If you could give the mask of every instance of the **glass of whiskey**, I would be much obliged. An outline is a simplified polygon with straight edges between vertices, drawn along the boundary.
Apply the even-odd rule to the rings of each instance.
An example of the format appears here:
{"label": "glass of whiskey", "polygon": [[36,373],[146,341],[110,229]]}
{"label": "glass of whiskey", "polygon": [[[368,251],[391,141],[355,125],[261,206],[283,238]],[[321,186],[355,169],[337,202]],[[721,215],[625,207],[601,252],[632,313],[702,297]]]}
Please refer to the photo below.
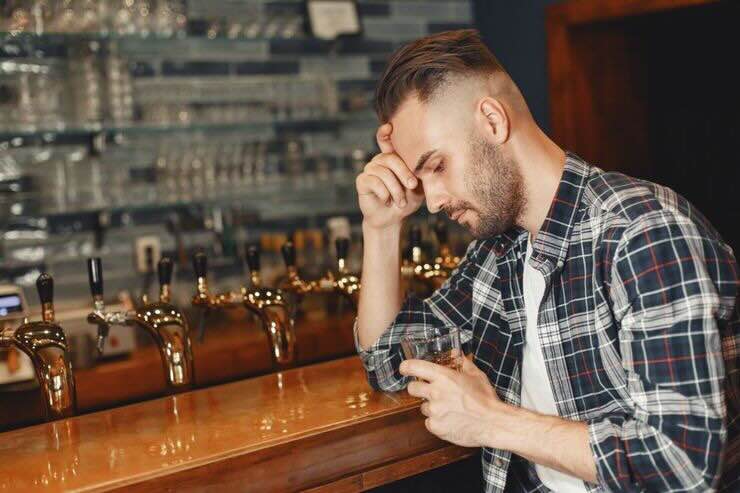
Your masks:
{"label": "glass of whiskey", "polygon": [[406,359],[421,359],[459,371],[462,367],[462,360],[464,356],[461,348],[459,328],[455,326],[444,326],[442,327],[425,327],[420,329],[416,328],[401,338],[401,345]]}

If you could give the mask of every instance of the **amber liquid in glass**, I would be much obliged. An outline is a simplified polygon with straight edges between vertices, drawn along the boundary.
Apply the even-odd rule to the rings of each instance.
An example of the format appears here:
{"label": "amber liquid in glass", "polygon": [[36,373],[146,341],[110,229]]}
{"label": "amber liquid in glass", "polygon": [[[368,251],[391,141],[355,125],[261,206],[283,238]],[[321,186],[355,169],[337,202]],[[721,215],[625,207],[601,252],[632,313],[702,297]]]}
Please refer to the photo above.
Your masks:
{"label": "amber liquid in glass", "polygon": [[431,354],[429,356],[429,360],[433,363],[441,365],[452,369],[456,371],[460,371],[462,367],[462,357],[459,351],[455,349],[451,349],[451,350],[439,353]]}

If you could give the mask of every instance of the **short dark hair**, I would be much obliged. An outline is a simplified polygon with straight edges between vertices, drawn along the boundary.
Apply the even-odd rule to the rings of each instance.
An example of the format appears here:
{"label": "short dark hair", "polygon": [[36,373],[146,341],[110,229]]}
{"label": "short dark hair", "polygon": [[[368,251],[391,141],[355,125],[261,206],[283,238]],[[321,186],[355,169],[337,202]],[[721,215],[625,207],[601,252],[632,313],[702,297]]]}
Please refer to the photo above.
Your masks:
{"label": "short dark hair", "polygon": [[447,79],[449,75],[488,74],[504,70],[501,65],[482,40],[478,31],[474,29],[465,29],[438,33],[417,40],[402,47],[393,54],[386,67],[377,86],[375,97],[375,110],[381,122],[388,122],[409,94],[414,91],[422,102],[426,102]]}

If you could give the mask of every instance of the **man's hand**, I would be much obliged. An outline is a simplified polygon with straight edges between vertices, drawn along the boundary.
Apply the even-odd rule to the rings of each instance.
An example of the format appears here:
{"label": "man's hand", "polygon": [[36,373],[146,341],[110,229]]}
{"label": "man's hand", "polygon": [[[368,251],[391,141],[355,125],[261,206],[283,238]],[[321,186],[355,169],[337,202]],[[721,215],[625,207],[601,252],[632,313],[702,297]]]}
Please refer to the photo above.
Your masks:
{"label": "man's hand", "polygon": [[510,407],[499,399],[485,374],[471,361],[467,357],[463,359],[462,371],[458,372],[449,368],[421,360],[408,360],[401,363],[400,371],[403,375],[416,377],[425,381],[411,381],[408,386],[409,394],[426,400],[421,407],[421,411],[427,418],[425,424],[430,432],[442,439],[460,446],[469,447],[492,446],[488,443],[484,443],[485,438],[491,436],[495,422],[492,418],[496,413],[509,412]]}
{"label": "man's hand", "polygon": [[382,229],[388,226],[401,223],[403,219],[418,210],[424,199],[423,189],[419,181],[413,174],[406,164],[395,151],[390,140],[392,129],[391,124],[387,123],[378,128],[376,138],[382,153],[375,156],[365,167],[363,172],[355,179],[359,198],[359,203],[366,225],[376,229]]}
{"label": "man's hand", "polygon": [[468,358],[463,358],[462,373],[422,360],[406,360],[400,364],[401,375],[417,377],[425,381],[411,381],[408,386],[408,394],[426,399],[420,410],[427,418],[425,423],[428,430],[443,440],[465,447],[487,447],[508,450],[531,461],[593,483],[597,482],[596,464],[590,449],[587,424],[554,416],[543,415],[502,402],[497,396],[486,375]]}

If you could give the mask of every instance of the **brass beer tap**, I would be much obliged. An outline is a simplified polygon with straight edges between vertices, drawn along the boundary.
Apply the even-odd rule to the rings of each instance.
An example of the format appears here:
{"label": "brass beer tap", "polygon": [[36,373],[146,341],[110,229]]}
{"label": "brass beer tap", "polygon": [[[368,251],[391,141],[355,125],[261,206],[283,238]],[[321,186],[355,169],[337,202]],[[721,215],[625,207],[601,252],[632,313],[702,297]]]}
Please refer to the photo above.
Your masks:
{"label": "brass beer tap", "polygon": [[401,268],[401,272],[403,277],[409,280],[416,280],[423,284],[429,292],[431,292],[441,287],[449,276],[449,271],[442,266],[440,262],[425,262],[423,259],[423,254],[421,246],[421,230],[419,226],[413,225],[410,230],[411,259],[405,259]]}
{"label": "brass beer tap", "polygon": [[348,238],[337,238],[335,244],[337,255],[337,271],[335,275],[331,270],[327,272],[325,276],[313,283],[314,292],[335,292],[340,294],[349,300],[354,310],[357,310],[361,285],[360,279],[356,274],[350,273],[347,267],[347,260],[350,244]]}
{"label": "brass beer tap", "polygon": [[250,271],[251,288],[242,287],[240,293],[227,292],[216,295],[211,295],[206,278],[207,272],[207,259],[204,253],[200,252],[195,254],[193,261],[197,279],[197,290],[192,302],[193,306],[202,310],[202,323],[201,334],[204,334],[206,316],[211,311],[244,307],[247,311],[256,315],[269,338],[273,361],[279,365],[285,365],[293,362],[294,358],[295,341],[294,322],[290,314],[289,306],[281,289],[263,287],[260,274],[260,257],[259,250],[254,246],[248,246],[247,251],[247,261]]}
{"label": "brass beer tap", "polygon": [[98,351],[102,354],[105,338],[108,336],[110,325],[126,325],[138,327],[149,333],[158,347],[164,370],[169,391],[173,393],[189,389],[193,383],[193,360],[189,326],[183,313],[176,307],[170,303],[170,289],[173,265],[171,259],[164,257],[158,264],[158,271],[160,286],[159,301],[146,303],[134,310],[110,312],[106,312],[103,297],[103,286],[102,263],[100,258],[92,258],[88,260],[88,273],[94,308],[87,318],[88,323],[98,326]]}
{"label": "brass beer tap", "polygon": [[244,305],[248,310],[257,315],[261,322],[263,327],[271,341],[272,353],[275,362],[281,365],[290,363],[294,360],[295,340],[294,320],[290,317],[290,308],[281,289],[263,287],[260,274],[260,252],[256,246],[248,246],[247,251],[247,262],[250,270],[251,288],[242,287],[242,300]]}
{"label": "brass beer tap", "polygon": [[0,333],[0,348],[14,345],[30,357],[43,395],[45,419],[49,421],[72,416],[76,413],[76,398],[75,385],[68,345],[63,329],[55,321],[53,298],[53,278],[47,274],[41,274],[38,278],[36,284],[42,306],[42,320],[34,322],[26,321],[16,329],[5,328]]}

